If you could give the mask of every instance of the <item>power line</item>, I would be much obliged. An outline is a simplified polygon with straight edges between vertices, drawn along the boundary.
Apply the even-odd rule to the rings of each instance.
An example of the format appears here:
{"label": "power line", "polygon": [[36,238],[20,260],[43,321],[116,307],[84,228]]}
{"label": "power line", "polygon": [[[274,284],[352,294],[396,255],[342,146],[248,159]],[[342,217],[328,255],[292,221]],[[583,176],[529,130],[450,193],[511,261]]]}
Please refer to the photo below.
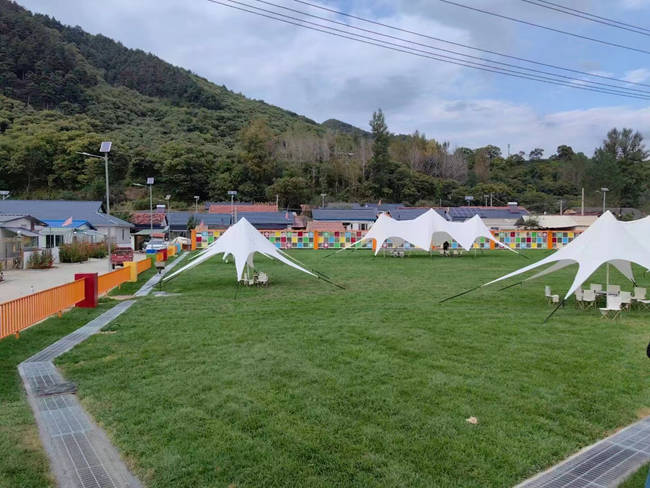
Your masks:
{"label": "power line", "polygon": [[[334,28],[326,26],[319,28],[303,25],[309,22],[302,20],[295,22],[282,17],[289,17],[278,13],[272,13],[276,17],[260,12],[260,7],[255,7],[232,0],[224,0],[232,3],[213,0],[207,0],[210,2],[277,21],[311,30],[354,41],[420,57],[435,60],[488,72],[555,85],[569,87],[589,91],[645,100],[650,100],[650,97],[645,95],[590,86],[582,86],[578,84],[562,81],[545,77],[482,64],[471,61],[457,61],[450,57],[434,54],[423,54],[414,51],[422,51],[407,46],[391,47],[387,41],[371,38],[374,41],[363,40],[358,37],[369,37],[353,33],[341,34],[333,32]],[[255,10],[235,6],[231,3],[244,5]]]}
{"label": "power line", "polygon": [[[631,32],[647,36],[650,36],[650,32],[645,32],[641,31],[636,28],[631,28],[619,25],[614,21],[602,20],[598,18],[594,18],[589,14],[577,13],[566,7],[548,2],[539,3],[533,0],[521,0],[521,1],[544,8],[548,9],[597,23],[609,26]],[[544,3],[548,3],[550,5],[545,5]]]}
{"label": "power line", "polygon": [[603,20],[623,26],[629,27],[635,29],[645,31],[650,33],[650,29],[647,28],[626,23],[609,18],[600,16],[587,12],[555,3],[545,0],[537,0],[541,3],[552,5],[567,10],[575,12],[589,16],[595,18]]}
{"label": "power line", "polygon": [[[492,59],[475,56],[426,44],[368,29],[362,28],[295,9],[263,0],[253,0],[253,1],[296,13],[367,33],[369,33],[419,46],[428,48],[447,53],[509,67],[529,71],[533,73],[548,75],[582,83],[592,84],[644,94],[650,94],[647,90],[641,90],[589,80],[584,80],[560,74],[497,61]],[[349,32],[309,22],[298,18],[285,16],[290,19],[303,22],[320,27],[324,27],[332,29],[339,32],[349,33]],[[277,15],[284,15],[278,13],[241,3],[235,0],[229,0],[242,5],[244,5]],[[460,60],[453,57],[449,59]],[[392,42],[387,44],[394,45]],[[398,45],[400,48],[405,46]],[[436,55],[445,56],[435,53]]]}
{"label": "power line", "polygon": [[364,18],[326,7],[303,0],[292,0],[295,2],[357,20],[371,24],[410,34],[451,45],[457,46],[476,51],[495,55],[509,59],[516,60],[578,74],[629,84],[641,86],[650,87],[650,85],[638,82],[630,81],[604,75],[596,74],[542,62],[536,61],[491,50],[468,45],[443,39],[429,35],[402,28]]}
{"label": "power line", "polygon": [[497,13],[485,10],[448,0],[438,0],[444,3],[500,18],[527,25],[574,37],[610,46],[638,52],[646,54],[650,54],[650,51],[607,41],[574,33],[551,27],[545,26],[531,22]]}

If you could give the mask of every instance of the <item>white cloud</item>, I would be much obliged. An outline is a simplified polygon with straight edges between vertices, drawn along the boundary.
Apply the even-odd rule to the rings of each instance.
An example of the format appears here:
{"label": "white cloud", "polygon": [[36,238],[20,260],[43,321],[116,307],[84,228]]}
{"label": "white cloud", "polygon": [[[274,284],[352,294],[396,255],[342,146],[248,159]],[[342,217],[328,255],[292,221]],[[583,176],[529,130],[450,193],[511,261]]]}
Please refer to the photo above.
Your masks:
{"label": "white cloud", "polygon": [[640,69],[631,70],[626,72],[624,78],[627,82],[628,81],[636,83],[641,83],[650,80],[650,69],[644,68],[638,68]]}
{"label": "white cloud", "polygon": [[[521,150],[527,152],[536,147],[542,147],[548,155],[552,154],[559,144],[567,144],[591,157],[595,148],[601,144],[608,130],[614,127],[630,127],[643,133],[646,139],[650,141],[650,108],[636,109],[621,106],[603,107],[581,110],[564,111],[540,115],[530,106],[495,100],[486,99],[469,101],[464,100],[448,101],[441,100],[431,103],[426,110],[430,122],[423,122],[419,128],[439,140],[446,140],[457,146],[478,147],[493,143],[504,150],[511,143],[511,152],[515,153]],[[396,125],[409,122],[400,117],[393,118]],[[389,123],[392,118],[388,115]]]}

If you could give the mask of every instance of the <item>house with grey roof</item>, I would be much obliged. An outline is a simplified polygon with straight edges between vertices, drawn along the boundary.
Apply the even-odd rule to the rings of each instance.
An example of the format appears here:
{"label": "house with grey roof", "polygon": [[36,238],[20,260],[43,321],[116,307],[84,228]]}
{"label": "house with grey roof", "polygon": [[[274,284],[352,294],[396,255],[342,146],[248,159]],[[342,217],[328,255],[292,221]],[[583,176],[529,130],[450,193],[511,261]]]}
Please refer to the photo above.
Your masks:
{"label": "house with grey roof", "polygon": [[326,207],[328,208],[316,208],[312,209],[312,217],[315,222],[340,222],[346,230],[368,230],[377,218],[377,208],[364,208],[364,207],[340,209]]}
{"label": "house with grey roof", "polygon": [[282,230],[290,228],[294,223],[294,214],[291,212],[248,212],[239,214],[239,212],[236,217],[237,221],[244,218],[256,228],[260,230]]}
{"label": "house with grey roof", "polygon": [[170,239],[180,236],[185,237],[189,237],[189,233],[187,229],[188,223],[192,216],[195,223],[199,226],[203,221],[203,225],[210,229],[225,229],[229,227],[231,223],[231,214],[202,213],[198,213],[186,211],[173,211],[167,213],[166,217],[169,228]]}
{"label": "house with grey roof", "polygon": [[5,214],[23,215],[28,214],[42,221],[49,220],[65,220],[69,219],[87,222],[100,233],[109,238],[111,242],[121,246],[133,246],[130,231],[133,225],[128,222],[104,213],[101,201],[40,200],[8,200],[0,200],[0,215]]}
{"label": "house with grey roof", "polygon": [[498,206],[494,207],[482,206],[470,206],[450,207],[447,212],[451,221],[458,222],[462,222],[471,218],[477,214],[489,228],[496,229],[515,229],[517,221],[530,214],[524,207],[518,206],[516,202],[512,202],[506,206]]}
{"label": "house with grey roof", "polygon": [[14,260],[22,255],[22,251],[38,247],[38,241],[41,236],[38,230],[38,226],[46,226],[47,224],[40,220],[30,215],[15,215],[5,214],[0,216],[0,263],[4,269],[12,268],[14,264]]}

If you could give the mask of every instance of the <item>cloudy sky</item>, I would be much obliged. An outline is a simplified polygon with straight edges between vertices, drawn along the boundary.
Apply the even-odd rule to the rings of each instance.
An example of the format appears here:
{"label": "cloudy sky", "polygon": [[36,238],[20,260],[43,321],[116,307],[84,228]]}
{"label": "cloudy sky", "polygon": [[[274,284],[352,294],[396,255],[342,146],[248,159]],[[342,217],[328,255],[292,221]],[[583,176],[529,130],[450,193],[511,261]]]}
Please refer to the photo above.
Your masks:
{"label": "cloudy sky", "polygon": [[[25,8],[56,17],[59,21],[119,40],[128,47],[142,49],[247,96],[267,101],[320,122],[332,117],[366,129],[373,110],[383,108],[391,132],[410,133],[417,130],[439,140],[451,141],[452,146],[498,145],[506,152],[509,143],[513,152],[541,147],[550,155],[559,144],[567,144],[590,155],[611,127],[631,127],[641,131],[650,141],[650,102],[508,77],[371,46],[263,18],[205,0],[56,0],[17,0]],[[646,84],[634,88],[650,90],[650,54],[612,47],[520,24],[451,5],[439,0],[308,0],[353,15],[446,40],[569,68]],[[567,31],[650,51],[650,37],[617,29],[545,9],[522,0],[454,0],[459,3]],[[650,0],[552,0],[556,3],[650,29]],[[383,28],[320,10],[295,0],[268,0],[268,2],[429,45],[481,56],[486,55],[425,38]],[[279,10],[257,0],[238,0],[267,10]],[[488,55],[503,62],[517,62]],[[416,46],[430,52],[430,47]]]}

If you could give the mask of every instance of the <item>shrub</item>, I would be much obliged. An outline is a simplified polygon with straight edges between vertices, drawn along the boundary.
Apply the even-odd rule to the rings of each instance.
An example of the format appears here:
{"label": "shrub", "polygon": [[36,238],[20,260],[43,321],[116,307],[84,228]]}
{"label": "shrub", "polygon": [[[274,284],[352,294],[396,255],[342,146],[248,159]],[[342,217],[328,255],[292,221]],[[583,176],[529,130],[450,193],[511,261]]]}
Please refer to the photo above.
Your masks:
{"label": "shrub", "polygon": [[59,257],[61,262],[68,263],[75,263],[87,261],[89,257],[89,253],[86,244],[76,241],[69,244],[61,244],[59,247]]}
{"label": "shrub", "polygon": [[99,243],[90,243],[78,241],[75,241],[69,244],[63,244],[59,246],[59,255],[61,262],[69,263],[73,263],[86,261],[90,258],[104,258],[107,256],[108,252],[107,244],[103,242]]}
{"label": "shrub", "polygon": [[102,258],[106,257],[108,253],[107,251],[107,247],[106,243],[95,243],[93,244],[87,244],[88,252],[88,256],[91,258]]}
{"label": "shrub", "polygon": [[27,265],[29,269],[44,269],[51,268],[53,264],[53,257],[51,251],[45,250],[40,251],[36,250],[29,257]]}

